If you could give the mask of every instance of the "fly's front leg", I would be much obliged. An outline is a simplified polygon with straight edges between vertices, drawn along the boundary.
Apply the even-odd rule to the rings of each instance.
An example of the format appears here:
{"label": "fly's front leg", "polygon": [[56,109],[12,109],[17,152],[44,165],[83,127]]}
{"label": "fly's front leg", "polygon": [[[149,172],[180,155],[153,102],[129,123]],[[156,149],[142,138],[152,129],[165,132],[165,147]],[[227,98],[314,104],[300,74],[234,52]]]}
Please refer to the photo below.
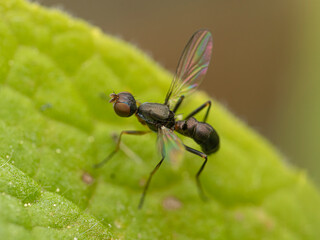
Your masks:
{"label": "fly's front leg", "polygon": [[209,112],[211,108],[211,102],[210,100],[206,102],[192,112],[186,117],[185,118],[184,120],[186,120],[198,113],[203,109],[206,107],[208,107],[207,111],[203,120],[203,122],[206,122]]}
{"label": "fly's front leg", "polygon": [[98,168],[102,166],[111,159],[114,155],[120,148],[120,144],[122,135],[142,135],[152,132],[150,131],[136,131],[132,130],[134,131],[122,131],[119,136],[116,146],[116,147],[104,160],[97,164],[96,164],[92,167],[97,168]]}
{"label": "fly's front leg", "polygon": [[207,198],[204,193],[202,186],[202,185],[199,178],[207,162],[207,155],[199,151],[189,147],[185,145],[185,149],[190,152],[203,158],[204,160],[203,164],[201,166],[196,175],[196,181],[200,197],[204,200],[207,200]]}

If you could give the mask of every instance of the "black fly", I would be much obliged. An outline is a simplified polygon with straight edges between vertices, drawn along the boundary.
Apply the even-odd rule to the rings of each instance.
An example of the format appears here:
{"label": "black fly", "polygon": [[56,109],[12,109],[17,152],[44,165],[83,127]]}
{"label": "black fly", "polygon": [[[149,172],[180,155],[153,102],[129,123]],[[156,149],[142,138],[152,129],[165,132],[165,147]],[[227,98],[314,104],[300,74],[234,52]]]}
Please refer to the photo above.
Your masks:
{"label": "black fly", "polygon": [[[114,111],[121,117],[129,117],[135,114],[138,119],[143,125],[147,125],[151,131],[123,131],[121,132],[115,149],[108,157],[94,167],[99,167],[112,158],[114,154],[118,151],[122,135],[126,134],[133,135],[142,135],[152,131],[158,133],[158,144],[162,157],[159,162],[150,174],[143,191],[138,208],[142,207],[146,193],[153,175],[161,165],[165,158],[169,158],[173,164],[180,164],[185,149],[186,150],[201,157],[205,160],[196,174],[196,180],[200,195],[204,197],[202,188],[199,177],[207,162],[207,155],[214,153],[219,149],[219,136],[212,126],[206,122],[211,106],[211,101],[206,102],[192,112],[181,121],[177,121],[175,115],[185,97],[196,90],[205,76],[210,61],[212,50],[212,37],[210,32],[206,30],[198,30],[190,39],[185,48],[179,61],[175,75],[172,81],[163,104],[157,103],[143,103],[138,107],[132,94],[128,92],[112,93],[110,103],[113,103]],[[174,131],[191,138],[201,147],[202,152],[189,147],[183,144],[181,140],[177,137]],[[207,106],[207,110],[204,118],[201,123],[193,117]]]}

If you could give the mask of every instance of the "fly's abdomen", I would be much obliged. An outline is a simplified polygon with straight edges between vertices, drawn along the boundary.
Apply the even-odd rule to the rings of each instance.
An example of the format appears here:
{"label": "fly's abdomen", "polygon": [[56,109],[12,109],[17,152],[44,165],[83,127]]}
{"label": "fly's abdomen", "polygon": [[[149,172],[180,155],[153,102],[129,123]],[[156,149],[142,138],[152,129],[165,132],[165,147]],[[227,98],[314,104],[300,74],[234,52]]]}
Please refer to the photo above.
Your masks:
{"label": "fly's abdomen", "polygon": [[202,150],[205,154],[211,154],[215,152],[219,149],[220,141],[219,137],[217,133],[212,126],[206,123],[200,122],[198,122],[194,129],[193,139],[201,146]]}
{"label": "fly's abdomen", "polygon": [[204,122],[200,122],[198,121],[193,117],[190,118],[186,120],[178,121],[175,124],[175,130],[181,134],[188,137],[192,138],[195,142],[201,146],[203,152],[208,155],[213,153],[217,151],[219,148],[220,140],[218,135],[214,128],[210,125]]}

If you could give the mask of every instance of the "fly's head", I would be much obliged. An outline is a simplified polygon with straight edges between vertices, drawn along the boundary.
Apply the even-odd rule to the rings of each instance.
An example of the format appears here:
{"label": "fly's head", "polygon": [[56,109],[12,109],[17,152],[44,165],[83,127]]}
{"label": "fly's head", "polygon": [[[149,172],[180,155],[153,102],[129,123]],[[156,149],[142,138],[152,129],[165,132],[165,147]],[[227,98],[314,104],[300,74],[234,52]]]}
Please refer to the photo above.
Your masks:
{"label": "fly's head", "polygon": [[123,117],[129,117],[133,115],[137,110],[137,106],[135,98],[133,97],[131,93],[127,92],[121,92],[117,94],[114,93],[110,94],[111,100],[108,102],[113,103],[114,110],[118,116]]}

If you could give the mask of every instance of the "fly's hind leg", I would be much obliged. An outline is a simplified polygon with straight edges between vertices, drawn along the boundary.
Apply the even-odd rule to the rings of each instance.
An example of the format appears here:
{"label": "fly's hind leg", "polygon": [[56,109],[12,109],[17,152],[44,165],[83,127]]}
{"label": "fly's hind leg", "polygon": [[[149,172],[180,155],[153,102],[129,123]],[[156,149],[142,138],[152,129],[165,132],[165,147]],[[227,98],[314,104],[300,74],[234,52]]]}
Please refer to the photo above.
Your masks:
{"label": "fly's hind leg", "polygon": [[196,180],[198,191],[200,196],[203,200],[207,200],[207,198],[204,193],[202,186],[202,185],[199,178],[207,162],[207,155],[199,151],[189,147],[185,145],[185,149],[191,153],[192,153],[201,157],[205,160],[204,161],[197,173],[196,176]]}
{"label": "fly's hind leg", "polygon": [[176,112],[180,106],[185,97],[184,96],[183,94],[182,97],[181,95],[177,102],[173,110],[172,110],[175,114]]}
{"label": "fly's hind leg", "polygon": [[119,136],[116,146],[116,148],[103,160],[97,164],[96,164],[92,167],[96,168],[100,168],[102,166],[112,158],[115,154],[115,153],[119,151],[120,147],[121,139],[122,135],[143,135],[151,132],[149,131],[136,131],[132,130],[134,131],[122,131]]}
{"label": "fly's hind leg", "polygon": [[206,107],[208,107],[207,111],[204,117],[203,122],[206,122],[209,112],[211,108],[211,102],[210,100],[206,102],[192,112],[186,117],[185,116],[185,120],[190,119],[188,118],[192,117],[198,113],[203,109]]}

